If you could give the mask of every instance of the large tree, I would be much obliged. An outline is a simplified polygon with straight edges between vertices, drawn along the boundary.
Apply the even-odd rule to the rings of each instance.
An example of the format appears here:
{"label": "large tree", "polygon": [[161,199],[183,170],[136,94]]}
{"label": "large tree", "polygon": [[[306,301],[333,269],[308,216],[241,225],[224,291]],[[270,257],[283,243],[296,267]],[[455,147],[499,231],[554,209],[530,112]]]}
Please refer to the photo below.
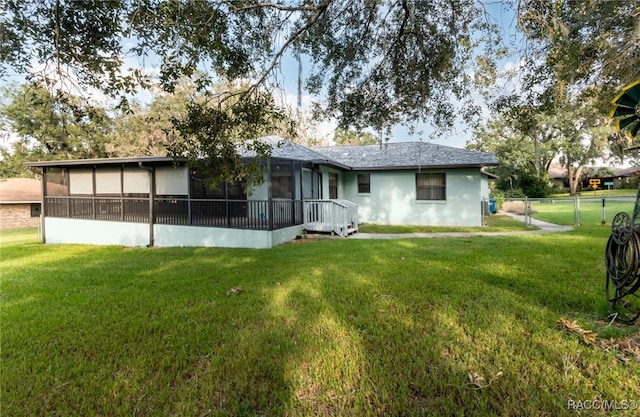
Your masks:
{"label": "large tree", "polygon": [[523,123],[520,119],[521,115],[504,113],[475,129],[473,139],[467,143],[467,148],[487,152],[494,153],[500,162],[499,166],[491,169],[492,172],[498,175],[497,188],[503,191],[520,193],[521,192],[530,197],[544,197],[548,190],[546,173],[553,159],[558,153],[558,144],[554,137],[537,128],[537,120],[527,118],[527,123]]}
{"label": "large tree", "polygon": [[353,130],[340,129],[336,129],[334,137],[334,140],[337,145],[358,145],[375,144],[380,142],[381,140],[378,136],[370,132]]}
{"label": "large tree", "polygon": [[[607,160],[611,153],[606,147],[612,140],[612,132],[608,118],[599,112],[594,99],[586,102],[575,101],[566,103],[563,107],[554,107],[550,110],[525,106],[510,106],[508,110],[475,131],[475,138],[468,144],[468,148],[495,153],[501,163],[495,172],[501,177],[501,187],[506,190],[514,187],[525,188],[521,183],[523,178],[530,184],[544,184],[547,179],[546,174],[552,162],[558,158],[567,172],[571,195],[576,193],[585,168],[599,159]],[[536,186],[540,190],[544,187]]]}
{"label": "large tree", "polygon": [[285,54],[297,57],[309,67],[304,87],[313,94],[322,95],[321,109],[327,114],[337,117],[343,126],[381,127],[397,121],[428,118],[447,119],[451,96],[465,98],[465,73],[472,49],[482,37],[478,31],[491,33],[483,3],[476,0],[422,0],[418,1],[348,0],[276,1],[137,0],[115,2],[62,0],[6,0],[5,24],[1,30],[3,68],[58,82],[60,78],[112,94],[136,90],[143,80],[144,73],[124,68],[127,57],[158,58],[160,66],[160,82],[170,91],[182,76],[201,70],[207,75],[231,80],[250,79],[253,86],[273,87],[282,84],[281,67]]}
{"label": "large tree", "polygon": [[[173,149],[195,158],[190,148],[218,153],[228,151],[227,147],[212,146],[212,134],[219,141],[235,141],[228,123],[266,122],[286,114],[271,98],[273,90],[284,85],[284,59],[292,57],[304,73],[297,84],[318,99],[315,108],[319,115],[336,119],[340,127],[384,129],[401,122],[431,121],[443,125],[450,124],[454,114],[452,102],[468,100],[469,78],[466,71],[481,40],[489,51],[496,47],[495,28],[490,23],[482,0],[306,0],[262,2],[255,0],[184,0],[77,1],[73,0],[5,0],[4,24],[0,28],[0,50],[3,72],[13,71],[43,80],[48,85],[85,90],[93,88],[115,97],[125,97],[149,81],[138,65],[155,61],[159,66],[159,80],[165,90],[171,92],[180,78],[202,72],[197,85],[210,93],[210,101],[199,109],[192,105],[186,113],[194,125],[181,124],[184,144]],[[202,116],[211,111],[211,103],[233,118],[224,123],[203,125]],[[235,86],[241,80],[249,85],[242,92],[215,92],[207,88],[225,79]]]}
{"label": "large tree", "polygon": [[0,121],[2,130],[16,135],[18,139],[13,143],[11,151],[5,151],[3,158],[13,155],[30,160],[34,158],[55,159],[106,157],[105,144],[111,121],[104,108],[60,91],[54,95],[42,86],[34,84],[12,85],[1,89],[3,100],[0,107]]}
{"label": "large tree", "polygon": [[594,164],[597,159],[601,158],[606,159],[607,153],[606,148],[611,131],[608,120],[593,106],[571,103],[552,113],[543,113],[538,116],[538,123],[541,130],[545,131],[548,136],[553,137],[559,149],[560,160],[567,173],[571,196],[576,193],[586,165]]}
{"label": "large tree", "polygon": [[110,157],[119,157],[149,155],[155,156],[167,154],[167,149],[176,139],[173,120],[183,117],[190,102],[198,102],[202,100],[197,91],[192,78],[183,78],[179,82],[170,94],[157,88],[153,90],[152,100],[148,103],[142,103],[138,101],[131,101],[126,109],[117,108],[111,109],[113,113],[113,126],[109,134],[106,149]]}
{"label": "large tree", "polygon": [[[518,76],[523,88],[514,95],[500,98],[496,104],[500,115],[508,115],[528,142],[527,146],[533,145],[536,154],[532,156],[532,162],[542,161],[539,154],[543,142],[550,139],[557,145],[570,178],[571,192],[575,193],[584,165],[597,157],[607,158],[606,139],[619,150],[621,141],[610,139],[615,137],[612,126],[607,126],[607,115],[611,106],[610,101],[624,85],[640,77],[640,4],[635,0],[594,1],[558,0],[517,0],[518,28],[522,36],[522,62]],[[540,178],[543,166],[539,164],[535,171]]]}
{"label": "large tree", "polygon": [[550,103],[557,101],[563,106],[568,95],[592,94],[591,89],[597,88],[598,105],[606,112],[610,101],[621,87],[640,78],[640,3],[636,0],[594,1],[568,0],[518,0],[518,26],[526,40],[523,55],[528,60],[527,86],[543,87],[545,100]]}

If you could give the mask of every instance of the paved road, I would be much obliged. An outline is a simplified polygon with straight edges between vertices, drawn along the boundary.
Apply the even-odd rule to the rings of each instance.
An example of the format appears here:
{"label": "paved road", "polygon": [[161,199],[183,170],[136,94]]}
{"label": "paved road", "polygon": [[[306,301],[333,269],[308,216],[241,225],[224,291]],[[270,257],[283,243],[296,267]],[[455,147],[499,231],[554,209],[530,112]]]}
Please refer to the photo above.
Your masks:
{"label": "paved road", "polygon": [[[449,232],[427,233],[388,234],[356,233],[348,237],[351,239],[395,239],[418,238],[434,238],[457,237],[486,236],[512,235],[538,233],[550,233],[565,232],[574,229],[570,226],[564,226],[550,223],[534,219],[531,219],[531,223],[535,228],[529,230],[506,232]],[[504,212],[500,212],[500,214],[507,215],[517,220],[525,222],[525,216]]]}

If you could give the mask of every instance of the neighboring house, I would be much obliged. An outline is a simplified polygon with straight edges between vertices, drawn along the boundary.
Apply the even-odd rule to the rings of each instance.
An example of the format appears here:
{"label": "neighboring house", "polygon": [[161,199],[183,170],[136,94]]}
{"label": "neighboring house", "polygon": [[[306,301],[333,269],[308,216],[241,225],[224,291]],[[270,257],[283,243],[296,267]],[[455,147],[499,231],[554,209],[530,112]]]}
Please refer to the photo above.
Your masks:
{"label": "neighboring house", "polygon": [[[24,227],[38,227],[41,214],[41,208],[42,194],[41,189],[42,185],[40,180],[31,178],[4,178],[0,180],[0,229]],[[49,195],[64,195],[64,189],[52,184],[49,187]]]}
{"label": "neighboring house", "polygon": [[[488,175],[481,169],[499,164],[495,155],[420,142],[392,143],[358,146],[309,148],[275,137],[259,138],[274,145],[264,183],[247,193],[242,183],[222,184],[215,190],[207,189],[200,174],[180,161],[165,157],[149,157],[37,162],[26,165],[43,173],[45,183],[43,241],[54,243],[74,243],[173,246],[214,246],[268,248],[294,239],[307,231],[331,232],[344,236],[357,230],[359,223],[436,225],[449,226],[482,226],[482,200],[489,196]],[[65,196],[52,196],[48,190],[56,183],[65,189]],[[242,158],[249,159],[254,155],[241,152]]]}
{"label": "neighboring house", "polygon": [[28,178],[9,178],[5,179],[0,179],[0,229],[23,227],[30,227],[37,226],[40,218],[41,200],[41,184],[39,180]]}
{"label": "neighboring house", "polygon": [[[597,189],[606,189],[610,188],[614,189],[633,186],[640,175],[640,167],[611,167],[605,166],[601,167],[593,166],[584,167],[579,190],[593,190],[589,180],[594,179],[599,179],[600,183]],[[550,165],[548,172],[551,184],[566,188],[570,187],[566,168],[559,165]]]}

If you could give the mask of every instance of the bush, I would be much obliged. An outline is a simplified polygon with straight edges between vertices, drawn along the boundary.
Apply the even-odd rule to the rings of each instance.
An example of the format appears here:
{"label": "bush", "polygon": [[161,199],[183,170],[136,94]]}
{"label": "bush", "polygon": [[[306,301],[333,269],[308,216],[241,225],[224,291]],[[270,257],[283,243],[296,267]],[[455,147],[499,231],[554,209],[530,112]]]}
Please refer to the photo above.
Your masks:
{"label": "bush", "polygon": [[621,189],[638,189],[638,178],[628,178],[625,180],[621,181],[620,186]]}
{"label": "bush", "polygon": [[526,197],[527,197],[523,192],[522,190],[518,189],[512,189],[514,190],[509,190],[504,192],[504,197],[508,199],[522,199]]}
{"label": "bush", "polygon": [[526,173],[514,178],[512,177],[499,180],[496,184],[496,188],[504,191],[506,198],[522,198],[526,197],[535,198],[544,198],[549,197],[552,193],[552,188],[548,182],[548,178],[537,178],[534,174]]}
{"label": "bush", "polygon": [[504,203],[505,197],[504,193],[498,190],[491,190],[490,194],[490,198],[491,198],[496,200],[496,209],[499,210],[501,209]]}
{"label": "bush", "polygon": [[544,198],[549,196],[551,192],[551,188],[548,184],[544,179],[539,179],[535,177],[531,176],[527,176],[520,180],[520,184],[522,188],[523,193],[527,196],[533,198]]}

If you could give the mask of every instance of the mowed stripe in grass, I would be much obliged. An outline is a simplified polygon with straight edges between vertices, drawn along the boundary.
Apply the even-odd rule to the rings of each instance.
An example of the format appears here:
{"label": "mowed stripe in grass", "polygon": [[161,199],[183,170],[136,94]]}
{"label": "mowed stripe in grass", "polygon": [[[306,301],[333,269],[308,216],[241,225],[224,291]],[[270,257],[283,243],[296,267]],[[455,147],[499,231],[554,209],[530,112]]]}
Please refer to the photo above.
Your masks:
{"label": "mowed stripe in grass", "polygon": [[[584,344],[578,337],[560,331],[558,318],[578,319],[584,326],[595,328],[608,315],[604,295],[604,248],[609,229],[597,226],[560,234],[442,239],[368,240],[334,239],[292,243],[269,250],[194,248],[133,248],[68,245],[37,245],[26,239],[3,240],[1,252],[2,288],[2,415],[284,415],[569,415],[568,400],[640,400],[640,364]],[[617,335],[637,332],[637,326],[616,329]],[[618,415],[636,415],[637,411],[620,409]],[[226,295],[231,288],[239,289],[237,295]]]}

